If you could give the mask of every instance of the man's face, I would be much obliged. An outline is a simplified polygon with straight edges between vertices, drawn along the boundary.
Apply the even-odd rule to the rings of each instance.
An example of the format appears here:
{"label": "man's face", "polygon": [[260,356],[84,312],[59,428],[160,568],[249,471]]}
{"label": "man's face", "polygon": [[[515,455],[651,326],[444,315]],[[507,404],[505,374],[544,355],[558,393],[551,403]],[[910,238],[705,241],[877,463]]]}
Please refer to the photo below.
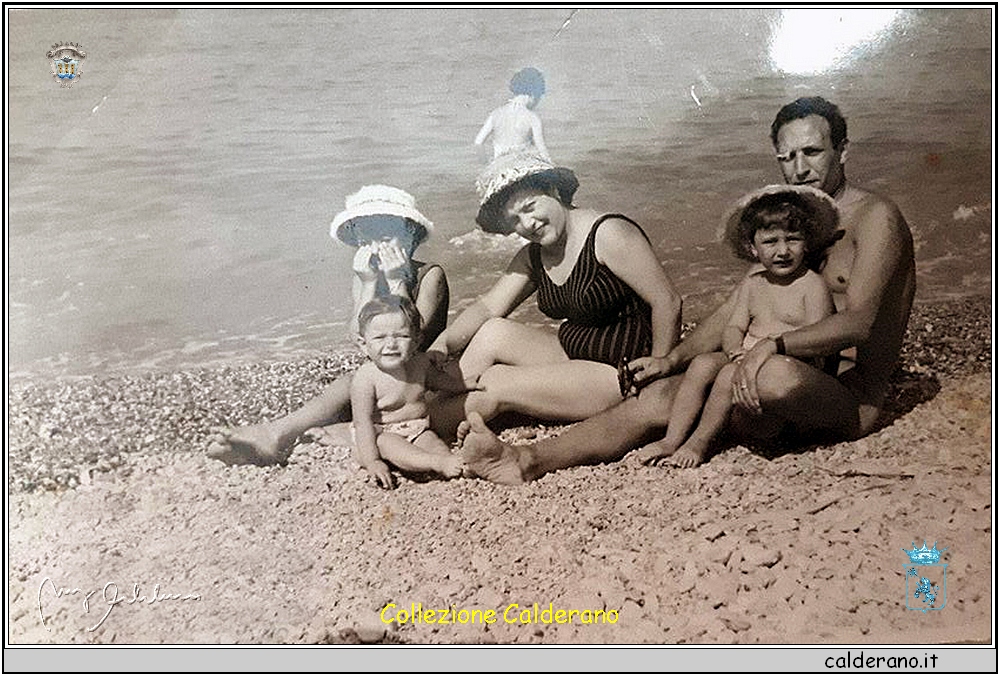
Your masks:
{"label": "man's face", "polygon": [[818,115],[811,115],[804,118],[792,120],[781,127],[777,133],[776,154],[786,183],[796,185],[809,185],[832,195],[842,184],[844,177],[843,161],[844,157],[844,147],[835,148],[831,141],[829,124],[826,119]]}

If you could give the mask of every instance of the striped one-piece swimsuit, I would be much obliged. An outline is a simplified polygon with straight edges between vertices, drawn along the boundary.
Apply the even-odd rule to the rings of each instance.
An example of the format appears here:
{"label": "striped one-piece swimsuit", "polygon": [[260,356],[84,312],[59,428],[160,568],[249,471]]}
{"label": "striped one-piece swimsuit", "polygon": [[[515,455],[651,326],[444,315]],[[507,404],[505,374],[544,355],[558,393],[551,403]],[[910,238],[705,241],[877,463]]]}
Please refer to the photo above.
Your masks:
{"label": "striped one-piece swimsuit", "polygon": [[533,280],[537,287],[537,300],[540,311],[552,319],[566,319],[559,327],[558,336],[562,347],[570,358],[602,362],[616,366],[623,357],[628,360],[649,355],[652,347],[651,307],[627,284],[596,259],[595,242],[597,230],[604,221],[610,218],[623,219],[642,231],[641,227],[630,219],[619,214],[605,214],[595,221],[570,275],[564,284],[556,285],[542,267],[540,244],[532,243],[529,249]]}

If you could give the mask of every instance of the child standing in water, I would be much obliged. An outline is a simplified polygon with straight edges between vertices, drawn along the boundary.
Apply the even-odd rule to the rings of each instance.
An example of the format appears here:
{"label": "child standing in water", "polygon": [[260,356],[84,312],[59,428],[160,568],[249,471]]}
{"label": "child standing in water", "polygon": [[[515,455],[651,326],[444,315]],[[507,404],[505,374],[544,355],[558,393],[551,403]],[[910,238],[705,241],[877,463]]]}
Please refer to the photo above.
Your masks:
{"label": "child standing in water", "polygon": [[[402,189],[384,185],[368,185],[347,197],[344,211],[337,214],[330,226],[331,236],[349,246],[358,247],[353,262],[351,333],[358,334],[357,316],[360,310],[367,302],[380,295],[393,294],[412,299],[421,317],[424,329],[419,347],[424,350],[445,327],[449,302],[449,287],[443,270],[440,266],[413,260],[414,251],[431,233],[434,224],[416,209],[414,198]],[[258,424],[218,429],[210,439],[208,455],[229,464],[277,464],[286,461],[294,441],[307,431],[349,418],[351,372],[339,377],[320,394],[299,408],[278,419]]]}
{"label": "child standing in water", "polygon": [[427,385],[433,380],[435,389],[454,389],[464,391],[463,384],[441,381],[426,352],[417,352],[420,335],[420,316],[411,302],[403,296],[376,297],[362,308],[358,318],[361,344],[369,359],[355,374],[351,386],[355,454],[363,468],[371,474],[382,488],[393,489],[394,479],[386,462],[404,471],[434,472],[446,478],[461,476],[464,462],[431,429],[425,397]]}
{"label": "child standing in water", "polygon": [[529,67],[517,72],[510,81],[509,87],[514,96],[503,105],[491,112],[475,139],[475,145],[481,145],[492,133],[494,152],[494,157],[510,152],[532,153],[539,154],[546,159],[550,159],[543,137],[541,120],[534,110],[545,91],[544,77],[537,69]]}
{"label": "child standing in water", "polygon": [[641,462],[650,463],[669,456],[677,467],[694,467],[703,461],[711,443],[727,423],[733,404],[733,374],[736,362],[761,339],[774,338],[778,346],[778,355],[784,354],[781,334],[814,323],[835,312],[833,300],[825,280],[809,267],[834,240],[838,222],[836,207],[826,194],[806,186],[767,186],[744,197],[728,218],[726,236],[738,257],[757,262],[739,286],[736,305],[722,338],[723,352],[701,354],[690,363],[675,399],[665,438],[638,451]]}

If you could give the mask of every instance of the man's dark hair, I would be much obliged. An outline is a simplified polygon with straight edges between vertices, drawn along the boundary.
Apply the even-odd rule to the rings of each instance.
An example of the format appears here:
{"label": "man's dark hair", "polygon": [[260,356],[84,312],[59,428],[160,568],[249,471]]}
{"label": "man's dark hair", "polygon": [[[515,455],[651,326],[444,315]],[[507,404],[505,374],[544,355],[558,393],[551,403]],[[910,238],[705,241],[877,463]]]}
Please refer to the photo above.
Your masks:
{"label": "man's dark hair", "polygon": [[836,105],[819,96],[800,98],[782,107],[777,114],[771,126],[771,137],[772,143],[776,148],[779,129],[787,123],[797,119],[801,119],[813,115],[817,115],[826,119],[830,127],[831,142],[834,148],[839,148],[847,139],[847,122]]}

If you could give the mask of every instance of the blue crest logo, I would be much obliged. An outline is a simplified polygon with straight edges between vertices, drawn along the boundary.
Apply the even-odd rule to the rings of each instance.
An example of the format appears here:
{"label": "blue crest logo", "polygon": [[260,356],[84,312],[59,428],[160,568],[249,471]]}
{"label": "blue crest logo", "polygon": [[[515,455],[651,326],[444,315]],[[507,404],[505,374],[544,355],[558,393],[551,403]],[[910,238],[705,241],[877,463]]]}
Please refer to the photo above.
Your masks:
{"label": "blue crest logo", "polygon": [[54,78],[64,87],[72,85],[82,74],[82,62],[87,56],[78,43],[57,43],[45,54],[51,61],[51,71]]}
{"label": "blue crest logo", "polygon": [[920,549],[915,547],[915,543],[911,543],[912,550],[902,549],[909,559],[909,563],[903,564],[906,583],[906,605],[908,609],[919,610],[925,613],[929,610],[939,610],[945,607],[946,599],[946,581],[947,563],[940,563],[941,555],[948,549],[937,550],[936,543],[928,550],[925,541]]}

